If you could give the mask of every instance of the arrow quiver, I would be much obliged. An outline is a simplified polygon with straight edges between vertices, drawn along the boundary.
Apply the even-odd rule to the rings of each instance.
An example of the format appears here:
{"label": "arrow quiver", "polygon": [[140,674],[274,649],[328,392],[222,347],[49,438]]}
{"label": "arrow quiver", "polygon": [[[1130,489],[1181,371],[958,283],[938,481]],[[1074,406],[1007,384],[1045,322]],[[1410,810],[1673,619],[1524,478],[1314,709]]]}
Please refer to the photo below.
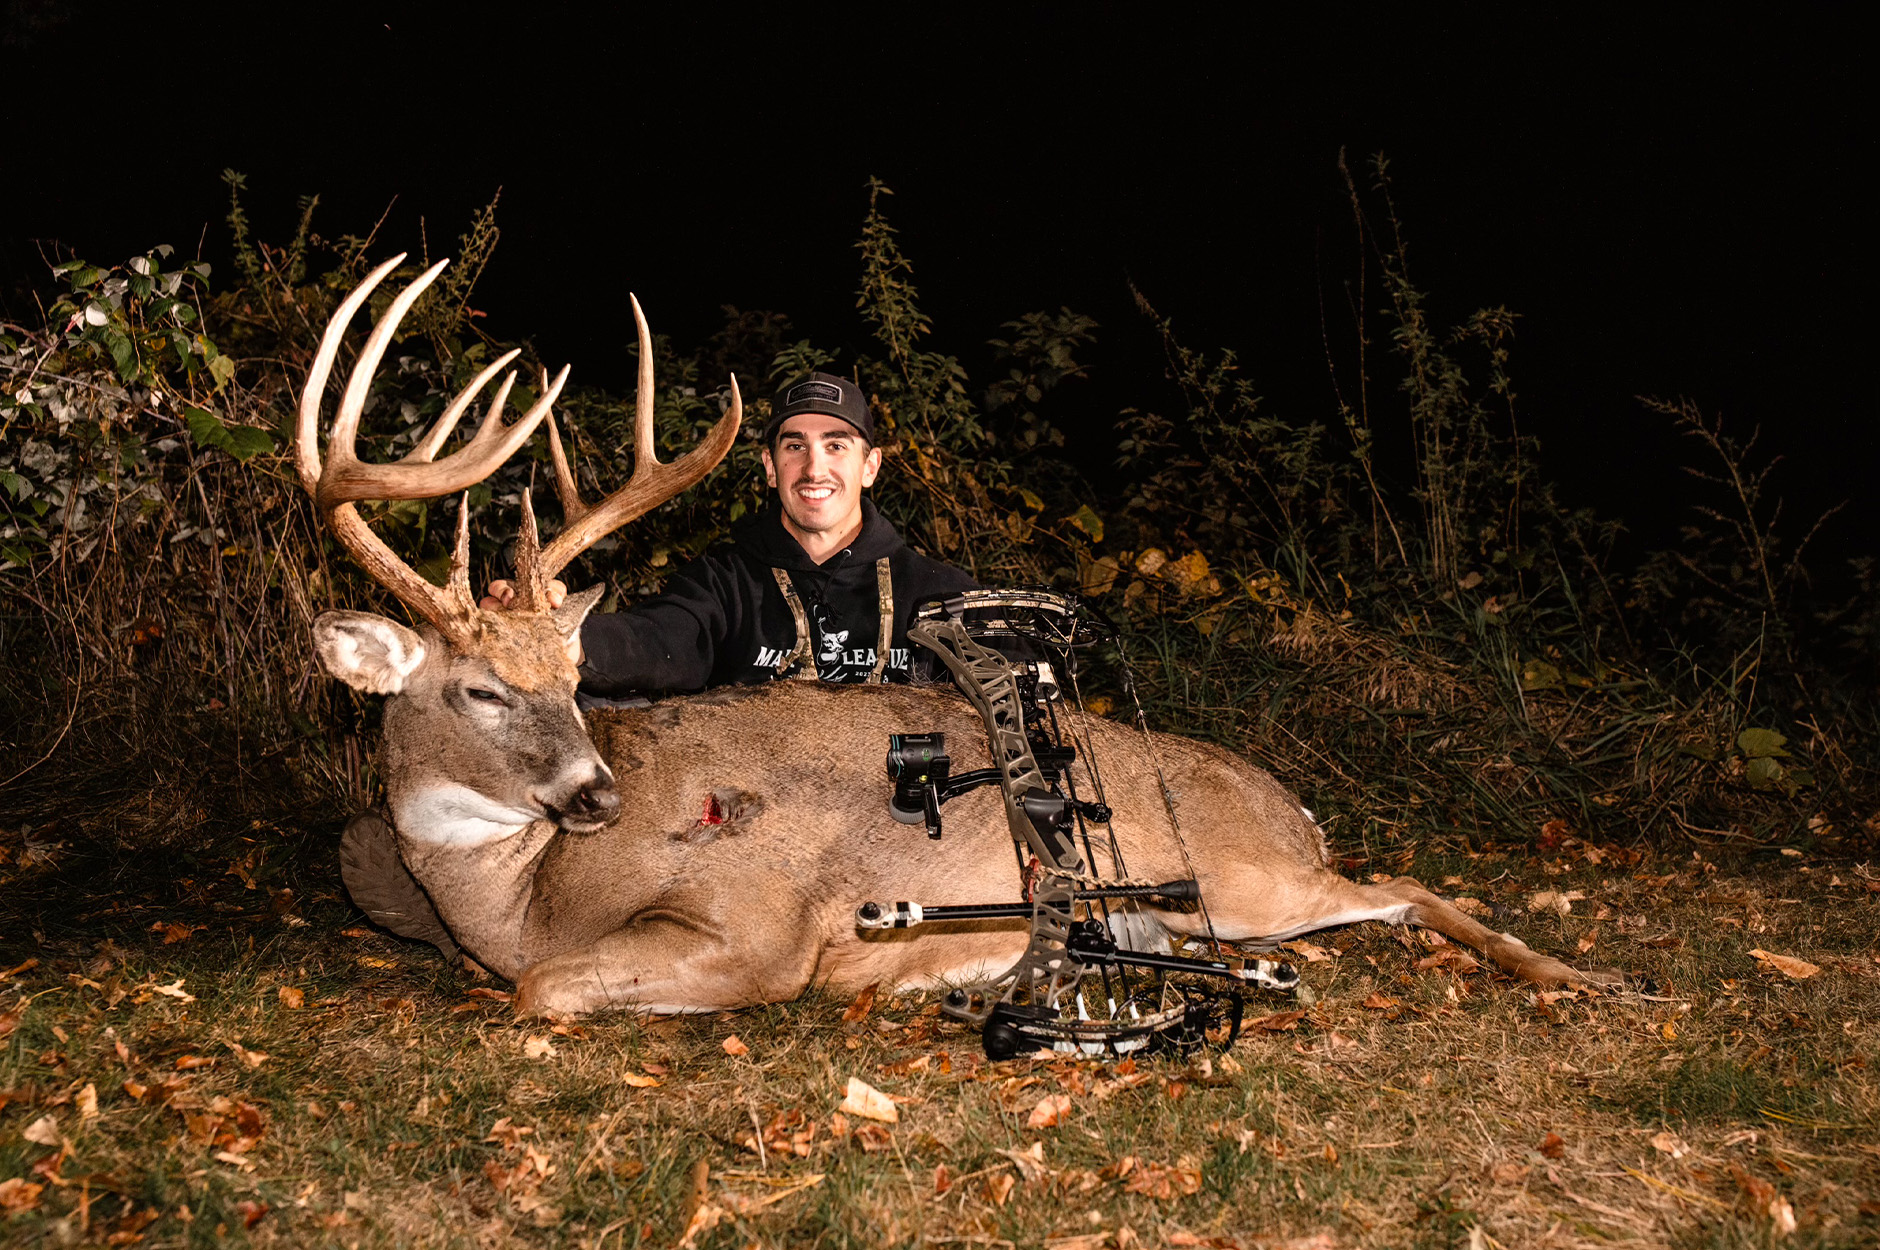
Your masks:
{"label": "arrow quiver", "polygon": [[[885,929],[937,922],[1022,917],[1031,922],[1027,949],[1011,967],[988,983],[952,990],[942,1004],[946,1013],[980,1026],[988,1055],[996,1059],[1039,1047],[1095,1053],[1132,1051],[1160,1038],[1184,1045],[1230,1041],[1238,1033],[1245,984],[1290,990],[1299,980],[1293,969],[1266,961],[1225,960],[1208,924],[1214,959],[1199,959],[1170,951],[1162,926],[1140,910],[1145,903],[1207,911],[1196,879],[1153,883],[1128,878],[1088,735],[1082,738],[1084,775],[1094,791],[1090,800],[1079,796],[1074,768],[1080,744],[1059,719],[1060,670],[1076,693],[1077,651],[1116,635],[1108,620],[1074,598],[1045,592],[972,591],[923,607],[907,637],[933,651],[983,719],[993,767],[954,775],[942,733],[891,735],[886,767],[895,786],[889,812],[903,823],[924,825],[930,838],[942,837],[941,806],[949,799],[985,784],[998,784],[1018,862],[1023,901],[968,904],[864,903],[857,911],[858,928]],[[1101,828],[1112,875],[1101,876],[1092,826]],[[1016,660],[987,644],[994,641],[1041,658]],[[1171,835],[1181,843],[1180,827],[1163,785]],[[1208,980],[1232,984],[1227,992],[1203,987]]]}

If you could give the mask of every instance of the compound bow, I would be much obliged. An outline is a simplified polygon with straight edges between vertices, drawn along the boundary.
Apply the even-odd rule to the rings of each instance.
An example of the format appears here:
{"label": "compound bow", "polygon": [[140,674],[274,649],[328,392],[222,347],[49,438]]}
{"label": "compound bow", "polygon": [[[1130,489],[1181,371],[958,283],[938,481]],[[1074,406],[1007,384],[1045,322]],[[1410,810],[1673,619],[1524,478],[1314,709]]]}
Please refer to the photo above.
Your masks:
{"label": "compound bow", "polygon": [[[1077,713],[1085,714],[1077,680],[1077,652],[1117,634],[1107,619],[1073,597],[1038,591],[972,591],[921,607],[907,637],[933,651],[983,717],[994,767],[953,775],[942,733],[891,735],[887,763],[895,788],[889,811],[904,824],[924,824],[930,838],[942,836],[941,805],[981,785],[998,784],[1018,860],[1023,901],[974,904],[864,903],[857,911],[858,928],[885,929],[937,922],[994,918],[1029,918],[1029,943],[1015,964],[989,982],[951,990],[941,1005],[948,1014],[980,1026],[986,1053],[997,1060],[1034,1047],[1093,1053],[1133,1051],[1160,1039],[1187,1046],[1236,1037],[1245,1004],[1238,990],[1249,984],[1291,991],[1298,974],[1285,964],[1225,957],[1195,878],[1158,883],[1129,878],[1087,734],[1081,743],[1093,797],[1080,797],[1071,766],[1080,752],[1060,721],[1060,669],[1069,680]],[[1146,902],[1201,909],[1214,959],[1136,947],[1153,927],[1131,923],[1130,913]],[[1014,638],[1054,658],[1016,661],[985,644]],[[1159,764],[1156,769],[1171,830],[1187,863],[1187,851]],[[1084,984],[1094,971],[1103,984],[1103,1015],[1093,1019]],[[1148,750],[1154,748],[1126,662],[1124,676]],[[1091,826],[1104,828],[1111,875],[1101,873]],[[1207,980],[1231,982],[1227,992],[1202,988]]]}

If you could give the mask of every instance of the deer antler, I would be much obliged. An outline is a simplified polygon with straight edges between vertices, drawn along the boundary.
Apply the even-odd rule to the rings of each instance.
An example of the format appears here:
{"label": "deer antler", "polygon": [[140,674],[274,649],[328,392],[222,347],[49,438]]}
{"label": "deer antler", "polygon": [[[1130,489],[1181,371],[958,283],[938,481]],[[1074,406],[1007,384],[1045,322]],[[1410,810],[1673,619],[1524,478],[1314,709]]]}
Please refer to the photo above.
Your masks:
{"label": "deer antler", "polygon": [[698,445],[674,463],[662,464],[656,457],[653,428],[654,402],[653,349],[649,327],[637,299],[630,295],[639,341],[634,467],[628,483],[592,507],[581,500],[552,417],[548,423],[550,450],[566,525],[545,550],[539,547],[527,494],[524,498],[524,520],[517,553],[518,606],[530,608],[546,608],[546,584],[574,558],[600,538],[660,505],[703,479],[728,454],[742,421],[742,401],[736,378],[732,376],[730,407]]}
{"label": "deer antler", "polygon": [[520,353],[512,349],[491,363],[451,402],[432,428],[404,458],[394,464],[372,465],[358,461],[353,446],[373,374],[404,315],[449,262],[439,260],[394,298],[363,346],[345,389],[329,436],[324,466],[316,438],[322,398],[346,328],[378,284],[406,258],[402,252],[375,268],[342,303],[329,322],[302,392],[296,432],[296,458],[301,482],[345,548],[373,578],[453,644],[464,645],[473,639],[475,606],[468,577],[468,503],[461,504],[447,587],[439,588],[416,573],[373,532],[356,510],[358,500],[429,499],[464,489],[488,477],[532,434],[564,387],[569,372],[566,365],[521,418],[505,427],[500,414],[516,375],[503,378],[486,417],[468,444],[439,461],[435,456],[479,392]]}

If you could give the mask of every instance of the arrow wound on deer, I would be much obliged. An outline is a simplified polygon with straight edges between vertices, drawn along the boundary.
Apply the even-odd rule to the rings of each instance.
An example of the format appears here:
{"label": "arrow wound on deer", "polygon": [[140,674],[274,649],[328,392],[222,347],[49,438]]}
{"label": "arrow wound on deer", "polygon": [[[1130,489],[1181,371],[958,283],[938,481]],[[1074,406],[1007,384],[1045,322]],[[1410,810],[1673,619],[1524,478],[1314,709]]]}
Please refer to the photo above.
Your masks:
{"label": "arrow wound on deer", "polygon": [[672,841],[701,845],[722,837],[743,833],[764,806],[764,802],[757,794],[730,787],[720,787],[707,792],[700,805],[700,815],[692,827],[669,835]]}

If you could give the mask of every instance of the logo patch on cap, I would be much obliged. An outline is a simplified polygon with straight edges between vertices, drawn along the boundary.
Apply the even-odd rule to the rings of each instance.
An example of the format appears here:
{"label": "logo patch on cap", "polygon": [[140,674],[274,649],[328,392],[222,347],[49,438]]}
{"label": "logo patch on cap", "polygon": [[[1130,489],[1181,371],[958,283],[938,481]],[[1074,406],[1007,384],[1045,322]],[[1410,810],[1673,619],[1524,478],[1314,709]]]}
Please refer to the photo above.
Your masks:
{"label": "logo patch on cap", "polygon": [[832,403],[840,403],[843,397],[840,387],[828,383],[817,381],[811,381],[800,384],[788,391],[785,398],[786,406],[808,401],[818,401]]}

